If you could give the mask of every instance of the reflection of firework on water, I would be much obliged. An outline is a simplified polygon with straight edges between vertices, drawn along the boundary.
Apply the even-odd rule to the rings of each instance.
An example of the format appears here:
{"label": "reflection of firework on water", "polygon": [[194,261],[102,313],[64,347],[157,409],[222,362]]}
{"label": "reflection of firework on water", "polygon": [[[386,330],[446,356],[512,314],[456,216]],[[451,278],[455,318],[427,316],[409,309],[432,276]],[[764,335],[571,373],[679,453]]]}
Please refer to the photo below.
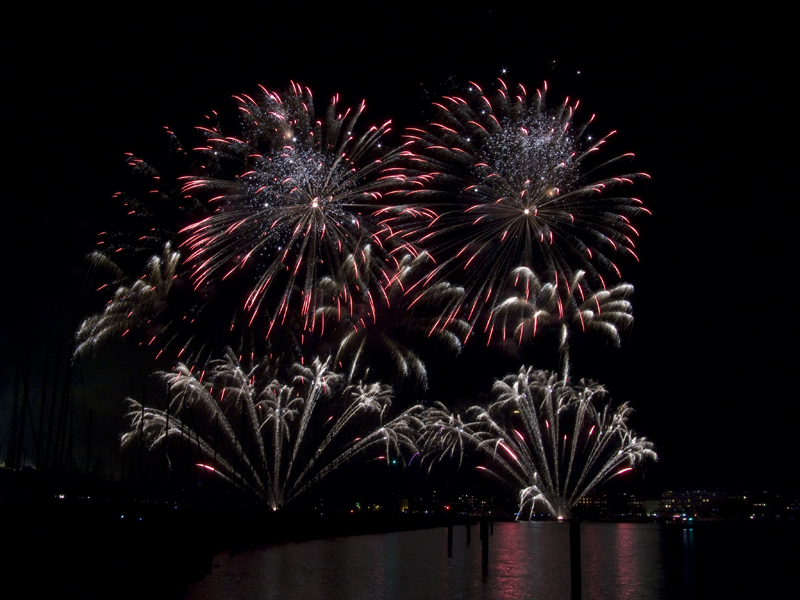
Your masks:
{"label": "reflection of firework on water", "polygon": [[583,270],[574,272],[568,284],[569,295],[561,296],[553,283],[543,283],[529,268],[521,267],[513,271],[515,293],[499,303],[488,333],[489,342],[495,334],[505,340],[507,334],[514,337],[520,345],[527,338],[534,338],[544,332],[558,331],[563,380],[567,381],[569,374],[569,339],[572,331],[596,331],[608,339],[618,348],[620,344],[620,330],[632,325],[631,304],[628,299],[634,288],[629,284],[621,284],[599,291],[587,289]]}
{"label": "reflection of firework on water", "polygon": [[632,409],[626,404],[611,409],[603,387],[592,382],[575,385],[559,379],[556,374],[522,367],[517,375],[509,375],[494,385],[495,401],[486,409],[476,406],[469,409],[470,422],[466,423],[448,413],[445,407],[438,406],[424,413],[425,428],[420,443],[425,449],[427,461],[439,460],[472,452],[488,462],[476,468],[500,479],[518,490],[520,514],[527,509],[531,516],[537,504],[541,504],[553,517],[566,518],[579,500],[594,488],[615,475],[628,471],[645,459],[656,459],[653,444],[628,429],[626,421]]}
{"label": "reflection of firework on water", "polygon": [[426,252],[413,256],[406,254],[396,261],[393,270],[373,266],[375,259],[369,246],[346,259],[342,268],[335,278],[327,277],[320,281],[317,320],[322,337],[335,340],[337,347],[335,360],[340,364],[347,363],[350,380],[367,367],[379,364],[382,356],[387,356],[393,366],[394,376],[400,380],[411,377],[424,387],[427,382],[426,366],[412,347],[412,342],[437,343],[458,354],[467,328],[466,322],[456,316],[463,298],[463,290],[437,278],[437,272]]}
{"label": "reflection of firework on water", "polygon": [[413,451],[411,411],[386,422],[392,399],[392,389],[380,383],[344,386],[340,375],[328,370],[328,364],[315,360],[310,366],[294,365],[291,370],[292,383],[284,384],[273,378],[275,373],[266,361],[249,370],[244,369],[231,351],[225,359],[211,362],[198,376],[181,364],[175,372],[161,374],[170,391],[170,402],[167,411],[146,407],[130,399],[131,427],[123,439],[123,448],[143,440],[149,449],[180,444],[189,448],[200,467],[277,509],[290,503],[322,479],[354,458],[390,461],[390,456],[402,460],[402,451]]}
{"label": "reflection of firework on water", "polygon": [[204,201],[215,212],[183,228],[181,246],[191,267],[191,280],[196,288],[242,274],[248,278],[243,300],[250,324],[258,317],[267,317],[265,336],[285,320],[290,308],[302,314],[304,328],[311,331],[316,310],[314,290],[322,276],[336,276],[347,258],[368,243],[380,246],[372,213],[380,206],[382,193],[398,184],[398,176],[377,177],[379,171],[395,152],[383,152],[380,141],[389,128],[389,122],[357,135],[353,129],[364,108],[364,102],[354,111],[337,112],[337,96],[323,117],[317,118],[311,93],[295,84],[284,97],[263,88],[258,102],[245,94],[237,98],[244,123],[240,135],[227,137],[215,126],[199,128],[206,134],[206,145],[197,149],[207,160],[207,175],[184,179],[183,194]]}
{"label": "reflection of firework on water", "polygon": [[491,99],[476,85],[471,83],[468,99],[447,96],[437,105],[438,115],[426,130],[409,130],[404,153],[406,168],[389,168],[386,173],[401,173],[409,178],[408,186],[418,185],[420,189],[406,193],[407,199],[427,208],[425,214],[431,219],[427,228],[420,228],[418,218],[406,227],[398,215],[385,221],[398,237],[407,236],[434,250],[437,260],[451,260],[449,277],[457,283],[463,277],[468,283],[469,297],[465,317],[471,324],[492,325],[493,316],[513,268],[526,267],[537,274],[540,280],[553,283],[562,299],[570,295],[570,280],[580,268],[593,289],[605,288],[603,273],[621,274],[612,259],[615,254],[635,256],[633,239],[637,234],[629,218],[646,211],[639,200],[615,192],[646,175],[638,173],[596,179],[595,173],[627,154],[587,169],[584,161],[601,148],[612,134],[596,141],[574,122],[578,101],[547,109],[543,91],[537,91],[529,97],[522,85],[511,92],[501,80],[496,94]]}

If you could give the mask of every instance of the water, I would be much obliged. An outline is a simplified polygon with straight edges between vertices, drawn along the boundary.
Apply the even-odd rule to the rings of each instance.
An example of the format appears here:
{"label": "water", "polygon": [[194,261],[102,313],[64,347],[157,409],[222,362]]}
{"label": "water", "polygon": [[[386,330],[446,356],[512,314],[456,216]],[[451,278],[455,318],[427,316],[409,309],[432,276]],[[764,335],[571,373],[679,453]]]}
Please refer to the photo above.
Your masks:
{"label": "water", "polygon": [[[569,525],[552,522],[521,523],[496,523],[490,541],[488,572],[482,573],[480,544],[478,526],[472,527],[472,541],[468,547],[465,525],[454,528],[452,558],[447,557],[447,530],[437,529],[271,545],[236,554],[224,553],[215,556],[213,573],[188,589],[187,599],[373,599],[467,599],[471,600],[570,599]],[[581,532],[583,598],[593,600],[776,597],[790,587],[798,558],[798,524],[749,523],[697,526],[691,529],[653,524],[625,523],[582,523]]]}

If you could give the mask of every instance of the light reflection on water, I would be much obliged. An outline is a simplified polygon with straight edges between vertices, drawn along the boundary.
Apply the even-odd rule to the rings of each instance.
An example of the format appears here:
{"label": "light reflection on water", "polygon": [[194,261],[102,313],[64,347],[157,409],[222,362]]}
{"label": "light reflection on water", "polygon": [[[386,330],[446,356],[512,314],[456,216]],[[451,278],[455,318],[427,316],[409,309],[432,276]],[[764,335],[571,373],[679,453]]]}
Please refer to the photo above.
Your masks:
{"label": "light reflection on water", "polygon": [[587,598],[616,598],[623,599],[646,598],[659,598],[664,576],[661,555],[660,539],[661,533],[658,525],[628,523],[588,523],[582,525],[581,538],[582,560],[582,570],[584,594]]}
{"label": "light reflection on water", "polygon": [[[496,523],[490,541],[488,572],[484,574],[481,567],[481,544],[477,525],[472,527],[472,541],[468,547],[465,525],[454,528],[453,557],[447,558],[447,530],[438,529],[353,537],[266,546],[233,555],[225,552],[214,557],[214,571],[201,582],[190,587],[186,597],[194,600],[255,598],[262,599],[428,599],[501,600],[570,598],[569,524],[552,522],[527,522],[519,523]],[[582,523],[581,532],[583,598],[593,600],[699,598],[744,591],[747,587],[764,592],[769,589],[760,577],[728,583],[726,572],[740,560],[754,561],[752,543],[768,540],[757,547],[770,585],[779,586],[781,577],[788,578],[789,569],[782,569],[781,562],[790,560],[791,553],[783,552],[780,540],[771,532],[730,528],[710,528],[695,535],[695,531],[649,524],[625,523]],[[786,540],[793,539],[794,529],[781,534]]]}

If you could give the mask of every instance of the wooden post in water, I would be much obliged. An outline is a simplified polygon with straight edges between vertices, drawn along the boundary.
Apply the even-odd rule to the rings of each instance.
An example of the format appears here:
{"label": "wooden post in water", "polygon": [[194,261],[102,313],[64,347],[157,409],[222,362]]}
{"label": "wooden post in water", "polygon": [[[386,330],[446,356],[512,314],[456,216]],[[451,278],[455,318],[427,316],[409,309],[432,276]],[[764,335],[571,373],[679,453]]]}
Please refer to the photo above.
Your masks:
{"label": "wooden post in water", "polygon": [[447,544],[448,558],[452,557],[453,537],[453,526],[451,522],[447,527]]}
{"label": "wooden post in water", "polygon": [[570,521],[570,553],[571,575],[571,596],[572,600],[581,600],[582,596],[581,563],[580,538],[580,521],[574,519]]}
{"label": "wooden post in water", "polygon": [[466,527],[466,531],[467,535],[466,542],[467,545],[470,545],[471,541],[471,523],[467,520]]}
{"label": "wooden post in water", "polygon": [[489,546],[488,523],[488,518],[480,518],[480,535],[482,544],[482,568],[485,575],[488,569],[488,552]]}

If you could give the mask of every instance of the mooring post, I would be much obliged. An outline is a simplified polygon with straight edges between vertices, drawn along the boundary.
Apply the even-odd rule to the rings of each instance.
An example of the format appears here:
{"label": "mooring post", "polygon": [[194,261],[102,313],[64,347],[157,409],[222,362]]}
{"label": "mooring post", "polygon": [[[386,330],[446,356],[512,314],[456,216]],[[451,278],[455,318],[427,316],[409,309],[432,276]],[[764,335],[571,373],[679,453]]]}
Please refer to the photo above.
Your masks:
{"label": "mooring post", "polygon": [[448,558],[452,557],[453,537],[453,526],[451,522],[447,527],[447,544]]}
{"label": "mooring post", "polygon": [[466,533],[467,535],[466,540],[466,544],[470,546],[471,540],[471,523],[467,520],[466,527]]}
{"label": "mooring post", "polygon": [[581,563],[580,538],[580,521],[576,520],[570,520],[570,553],[571,575],[571,596],[572,600],[581,600],[582,596]]}
{"label": "mooring post", "polygon": [[490,535],[493,535],[493,520],[490,516],[489,523],[489,531]]}
{"label": "mooring post", "polygon": [[485,574],[488,568],[489,535],[488,534],[488,519],[482,518],[480,521],[480,535],[482,543],[482,568]]}

